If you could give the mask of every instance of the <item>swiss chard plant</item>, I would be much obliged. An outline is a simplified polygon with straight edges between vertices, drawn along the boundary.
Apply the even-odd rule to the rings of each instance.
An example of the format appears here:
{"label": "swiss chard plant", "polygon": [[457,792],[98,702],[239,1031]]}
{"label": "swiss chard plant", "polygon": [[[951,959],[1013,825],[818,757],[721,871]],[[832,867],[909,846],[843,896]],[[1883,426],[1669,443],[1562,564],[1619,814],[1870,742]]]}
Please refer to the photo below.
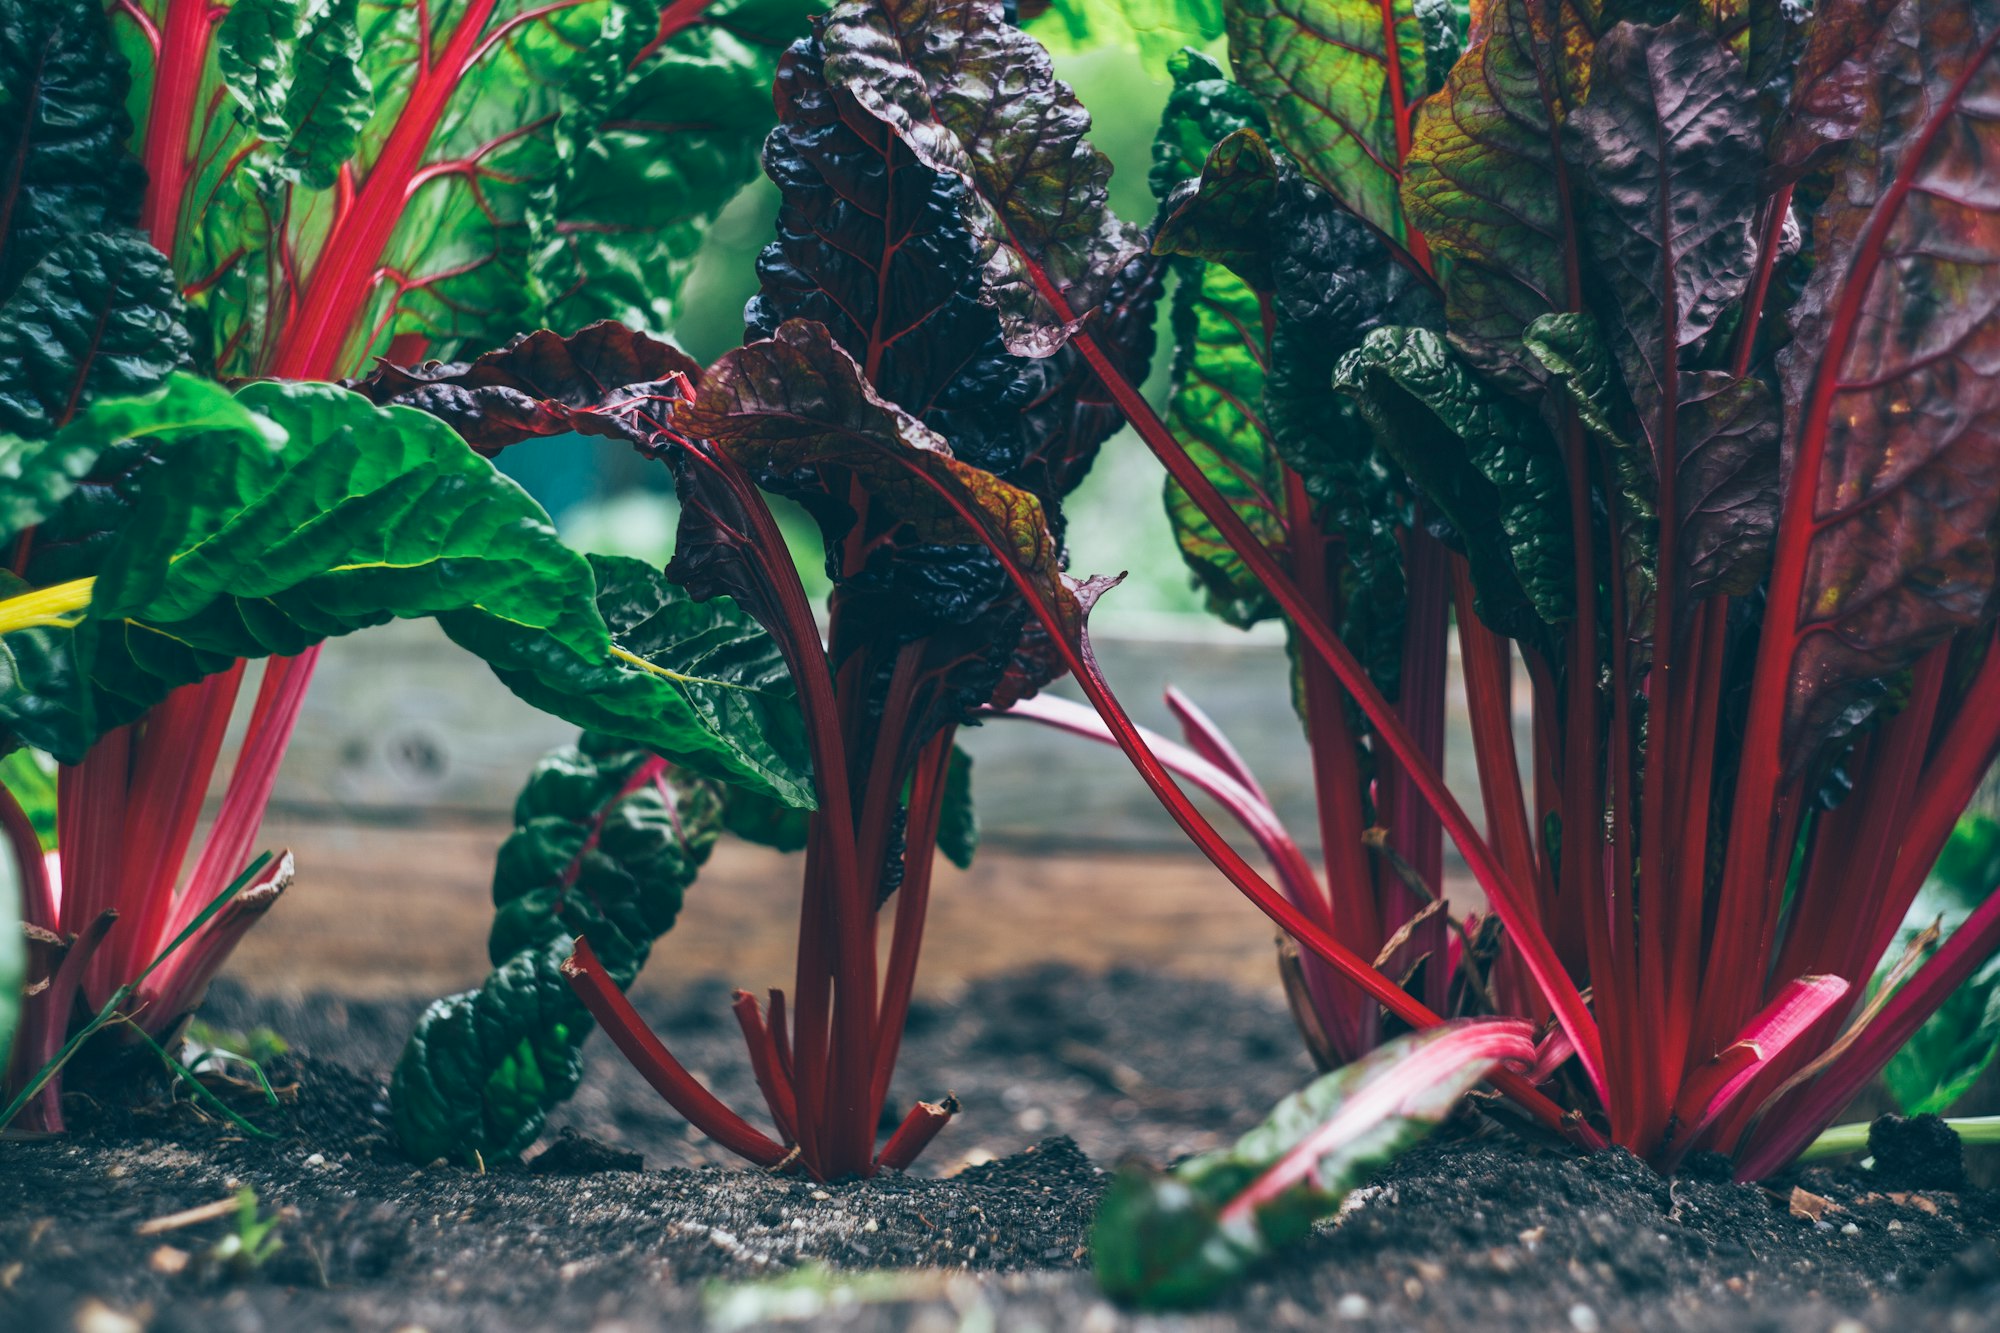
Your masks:
{"label": "swiss chard plant", "polygon": [[[323,638],[400,615],[435,615],[531,700],[595,726],[602,692],[641,670],[619,655],[595,605],[593,568],[558,544],[540,508],[432,419],[372,406],[332,386],[225,393],[195,378],[325,380],[360,370],[374,352],[493,338],[530,320],[576,326],[602,314],[660,324],[709,220],[754,171],[771,62],[803,23],[799,5],[772,0],[657,6],[582,0],[551,5],[291,3],[287,0],[100,5],[84,0],[9,0],[0,27],[0,451],[6,465],[5,744],[35,746],[59,760],[56,855],[44,862],[19,809],[4,801],[37,944],[31,1020],[11,1059],[16,1083],[94,998],[114,991],[230,882],[247,858]],[[800,779],[734,749],[689,695],[609,730],[784,801],[807,801]],[[273,885],[258,885],[207,924],[139,997],[154,1033],[179,1020]],[[196,824],[249,658],[270,656],[217,820],[194,858]],[[28,1119],[56,1128],[61,1092],[51,1083]]]}
{"label": "swiss chard plant", "polygon": [[[704,370],[665,346],[602,324],[569,341],[540,333],[468,363],[382,367],[360,386],[370,396],[436,413],[482,450],[567,432],[624,441],[673,469],[682,511],[675,557],[663,576],[637,565],[601,583],[600,608],[624,644],[700,632],[718,649],[706,672],[740,687],[719,695],[735,735],[796,756],[812,772],[811,815],[785,810],[759,793],[725,788],[710,818],[736,834],[805,853],[796,976],[790,991],[738,992],[735,1009],[772,1128],[768,1133],[703,1089],[646,1027],[623,994],[651,941],[612,914],[615,899],[591,880],[608,849],[585,830],[636,799],[618,780],[570,788],[569,770],[532,782],[496,876],[495,961],[524,945],[543,952],[506,964],[478,995],[443,1001],[424,1021],[398,1069],[398,1126],[412,1149],[518,1148],[533,1137],[542,1109],[574,1085],[574,1051],[585,1025],[538,982],[570,934],[581,937],[562,966],[584,1008],[674,1107],[721,1146],[753,1161],[830,1179],[909,1165],[956,1109],[951,1099],[916,1103],[885,1142],[877,1141],[917,966],[936,846],[962,863],[972,852],[967,771],[952,735],[979,707],[1034,691],[1062,667],[989,540],[1032,564],[1042,587],[1061,588],[1058,505],[1118,421],[1080,358],[1052,344],[1031,355],[1010,351],[1002,314],[979,300],[990,254],[964,219],[964,186],[922,159],[863,103],[864,74],[837,82],[838,61],[883,40],[868,6],[850,5],[826,18],[781,61],[766,168],[782,192],[778,239],[764,251],[747,344]],[[1125,244],[1077,276],[1127,370],[1149,355],[1156,269]],[[799,503],[820,525],[832,589],[823,635],[766,497]],[[989,62],[1033,45],[997,22]],[[770,683],[772,707],[753,712],[740,688],[748,675]],[[1084,120],[1073,104],[1058,132],[1078,155]],[[531,814],[545,798],[574,806],[558,821]],[[637,695],[604,697],[607,709],[649,709]],[[883,915],[892,915],[885,957],[876,943]],[[520,1114],[520,1089],[533,1081],[533,1110]]]}
{"label": "swiss chard plant", "polygon": [[[1172,190],[1154,246],[1186,259],[1177,396],[1163,421],[1128,386],[1106,385],[1171,472],[1182,544],[1221,610],[1242,619],[1281,613],[1293,637],[1321,805],[1324,880],[1290,847],[1277,862],[1290,904],[1203,836],[1205,850],[1329,968],[1310,1000],[1334,1059],[1367,1044],[1376,1004],[1421,1027],[1457,998],[1548,1024],[1534,1078],[1570,1106],[1572,1133],[1615,1140],[1668,1167],[1693,1147],[1729,1151],[1747,1178],[1784,1166],[2000,942],[2000,896],[1987,895],[1931,958],[1865,1004],[1867,981],[2000,744],[1992,534],[2000,498],[1985,386],[1999,230],[1978,181],[1988,146],[2000,9],[1938,0],[1725,9],[1511,0],[1482,8],[1468,30],[1447,6],[1227,5],[1234,84],[1187,59],[1161,156],[1165,186],[1210,142],[1197,179]],[[1457,627],[1486,823],[1480,831],[1442,782],[1437,753],[1447,616]],[[1414,905],[1439,894],[1438,832],[1461,852],[1502,935],[1489,968]],[[1191,746],[1266,821],[1253,777],[1193,714]],[[1534,699],[1531,753],[1515,753],[1510,676],[1519,663]],[[1410,984],[1379,987],[1368,956]],[[1087,322],[1071,341],[1096,363]],[[1138,749],[1106,709],[1111,739]]]}

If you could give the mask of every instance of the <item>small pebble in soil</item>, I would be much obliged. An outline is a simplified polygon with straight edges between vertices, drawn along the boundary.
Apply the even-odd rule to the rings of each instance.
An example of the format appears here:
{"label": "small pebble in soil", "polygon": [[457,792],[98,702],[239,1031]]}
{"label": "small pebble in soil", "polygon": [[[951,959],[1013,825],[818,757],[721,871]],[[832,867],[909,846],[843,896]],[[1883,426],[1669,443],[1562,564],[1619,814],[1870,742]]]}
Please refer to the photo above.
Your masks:
{"label": "small pebble in soil", "polygon": [[1593,1308],[1583,1303],[1578,1303],[1571,1306],[1568,1312],[1568,1321],[1575,1333],[1597,1333],[1601,1326],[1599,1317]]}
{"label": "small pebble in soil", "polygon": [[1371,1304],[1368,1298],[1358,1293],[1349,1292],[1340,1297],[1335,1306],[1335,1316],[1343,1320],[1356,1321],[1366,1319],[1371,1311]]}

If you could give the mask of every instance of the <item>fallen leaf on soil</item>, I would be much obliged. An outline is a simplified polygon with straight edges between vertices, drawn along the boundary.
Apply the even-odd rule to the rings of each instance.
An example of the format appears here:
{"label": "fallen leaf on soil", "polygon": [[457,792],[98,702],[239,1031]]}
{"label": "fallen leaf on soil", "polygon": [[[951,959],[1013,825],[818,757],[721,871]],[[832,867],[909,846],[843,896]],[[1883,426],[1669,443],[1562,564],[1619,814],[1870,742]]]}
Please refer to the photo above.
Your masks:
{"label": "fallen leaf on soil", "polygon": [[1857,1206],[1873,1203],[1887,1202],[1914,1208],[1929,1215],[1936,1216],[1940,1214],[1939,1206],[1935,1201],[1924,1195],[1906,1192],[1890,1192],[1886,1193],[1872,1192],[1859,1197],[1854,1201]]}
{"label": "fallen leaf on soil", "polygon": [[1789,1207],[1791,1217],[1818,1222],[1830,1211],[1840,1211],[1840,1206],[1831,1199],[1795,1186],[1790,1194]]}

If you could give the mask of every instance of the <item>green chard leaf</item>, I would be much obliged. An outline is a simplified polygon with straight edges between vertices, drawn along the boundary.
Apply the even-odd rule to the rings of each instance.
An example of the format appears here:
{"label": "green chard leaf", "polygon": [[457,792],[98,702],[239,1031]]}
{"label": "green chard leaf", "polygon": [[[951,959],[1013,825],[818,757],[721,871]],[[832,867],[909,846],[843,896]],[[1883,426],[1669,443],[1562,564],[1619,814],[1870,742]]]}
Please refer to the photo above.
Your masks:
{"label": "green chard leaf", "polygon": [[1229,79],[1220,64],[1192,49],[1176,52],[1167,63],[1173,83],[1154,142],[1149,185],[1156,199],[1164,202],[1180,182],[1197,178],[1215,145],[1234,131],[1250,128],[1268,132],[1268,121],[1254,94]]}
{"label": "green chard leaf", "polygon": [[[1254,530],[1283,535],[1283,466],[1297,470],[1325,528],[1345,539],[1342,633],[1387,691],[1396,690],[1402,619],[1403,584],[1397,527],[1406,517],[1393,480],[1376,457],[1368,428],[1350,401],[1331,391],[1334,365],[1371,330],[1399,320],[1435,320],[1434,301],[1368,230],[1269,148],[1253,128],[1227,135],[1212,151],[1197,185],[1183,185],[1172,195],[1159,227],[1155,248],[1209,264],[1200,287],[1178,299],[1196,310],[1195,334],[1205,336],[1202,315],[1214,315],[1218,357],[1231,329],[1251,363],[1211,358],[1206,377],[1225,393],[1250,390],[1249,373],[1261,372],[1262,402],[1236,394],[1214,399],[1190,376],[1186,407],[1202,413],[1188,447],[1215,461],[1210,473],[1224,493],[1242,497],[1239,510]],[[1184,549],[1219,613],[1245,621],[1268,614],[1264,592],[1192,507],[1168,490]],[[1213,291],[1237,302],[1204,306]],[[1226,264],[1235,287],[1211,275]],[[1176,311],[1183,357],[1190,348]],[[1268,350],[1262,345],[1267,314],[1271,331]]]}
{"label": "green chard leaf", "polygon": [[980,830],[972,792],[972,758],[960,747],[954,744],[947,766],[936,842],[939,851],[958,869],[969,869],[975,857],[980,839]]}
{"label": "green chard leaf", "polygon": [[[786,735],[786,705],[758,635],[727,605],[688,610],[636,562],[607,562],[611,583],[598,590],[591,564],[562,545],[538,505],[435,418],[403,407],[377,408],[358,395],[330,385],[259,383],[233,396],[201,381],[180,378],[162,395],[101,403],[68,429],[109,443],[143,436],[168,464],[152,471],[73,610],[23,625],[4,638],[9,678],[0,694],[0,720],[20,738],[72,763],[99,733],[136,717],[174,688],[243,658],[296,653],[326,637],[402,617],[431,616],[531,701],[574,720],[597,723],[699,771],[759,788],[789,802],[810,802],[806,778],[773,749]],[[620,617],[628,645],[614,642],[600,606]]]}
{"label": "green chard leaf", "polygon": [[1090,1240],[1099,1281],[1112,1298],[1155,1308],[1204,1304],[1260,1264],[1302,1239],[1369,1175],[1430,1133],[1501,1060],[1532,1059],[1533,1045],[1525,1022],[1459,1021],[1395,1039],[1278,1103],[1271,1116],[1232,1146],[1193,1157],[1164,1174],[1143,1167],[1122,1169],[1104,1198]]}
{"label": "green chard leaf", "polygon": [[[0,0],[0,301],[7,298],[45,254],[78,235],[125,227],[136,220],[145,177],[124,146],[133,129],[124,105],[130,82],[129,70],[112,50],[104,6],[92,0]],[[0,330],[12,326],[12,311],[0,316]]]}
{"label": "green chard leaf", "polygon": [[[1212,62],[1186,51],[1174,67],[1177,85],[1155,142],[1154,188],[1165,204],[1153,244],[1156,252],[1173,254],[1180,277],[1169,316],[1176,346],[1165,423],[1261,541],[1276,548],[1286,541],[1283,468],[1262,418],[1269,348],[1265,345],[1265,295],[1275,283],[1267,244],[1244,216],[1246,209],[1268,216],[1277,194],[1276,165],[1255,129],[1263,120],[1241,89],[1223,79]],[[1212,612],[1231,625],[1248,626],[1276,614],[1276,605],[1240,557],[1175,481],[1164,482],[1167,509],[1177,543]]]}
{"label": "green chard leaf", "polygon": [[[657,718],[696,719],[702,744],[694,750],[651,741],[679,764],[723,780],[741,783],[781,807],[811,808],[810,779],[794,688],[778,646],[750,615],[727,596],[698,601],[658,571],[634,559],[588,556],[596,584],[596,611],[610,630],[612,656],[562,660],[533,651],[539,632],[495,621],[446,624],[460,644],[493,662],[503,681],[528,701],[597,731],[645,738]],[[576,434],[622,441],[651,456],[684,445],[675,416],[687,408],[699,367],[675,347],[602,321],[567,339],[544,329],[464,364],[382,365],[352,387],[375,402],[414,408],[446,422],[477,450],[490,455],[526,439]],[[524,665],[501,667],[503,657]]]}
{"label": "green chard leaf", "polygon": [[758,153],[772,120],[771,89],[777,60],[790,42],[806,33],[815,5],[804,0],[716,0],[690,13],[667,17],[641,59],[627,67],[595,66],[578,82],[556,128],[556,171],[527,214],[534,245],[532,323],[565,330],[608,318],[641,329],[667,330],[678,312],[678,294],[717,214],[758,174]]}
{"label": "green chard leaf", "polygon": [[2000,1054],[2000,958],[1989,961],[1948,996],[1883,1068],[1883,1080],[1903,1115],[1944,1114],[1973,1087]]}
{"label": "green chard leaf", "polygon": [[1140,247],[1138,232],[1115,219],[1107,205],[1111,161],[1086,140],[1090,118],[1069,87],[1056,79],[1047,53],[1034,39],[1006,21],[1001,0],[850,0],[833,8],[820,29],[826,80],[849,94],[907,145],[927,168],[965,181],[964,217],[979,244],[985,300],[999,313],[1008,350],[1029,357],[1049,356],[1066,341],[1072,324],[1050,307],[1043,286],[1063,295],[1070,312],[1079,318],[1105,299],[1112,282]]}
{"label": "green chard leaf", "polygon": [[[88,233],[66,239],[47,252],[0,307],[0,431],[32,440],[53,433],[97,398],[145,393],[187,362],[191,339],[181,320],[181,304],[166,259],[133,231]],[[25,470],[47,470],[24,456]]]}
{"label": "green chard leaf", "polygon": [[0,500],[9,533],[36,523],[91,463],[95,454],[41,449],[30,443],[54,432],[99,396],[144,393],[187,359],[190,343],[172,275],[164,259],[132,228],[145,186],[144,174],[124,147],[132,129],[124,105],[130,81],[126,65],[112,48],[104,8],[87,0],[7,0],[0,4]]}
{"label": "green chard leaf", "polygon": [[[810,764],[795,689],[780,650],[765,629],[726,596],[698,602],[656,568],[636,559],[592,554],[587,557],[596,585],[596,609],[610,633],[615,655],[594,662],[566,662],[558,671],[544,669],[534,644],[541,634],[488,619],[463,628],[452,619],[445,625],[456,641],[491,662],[501,680],[530,704],[596,730],[645,739],[690,768],[727,780],[754,784],[754,790],[793,808],[811,806]],[[670,746],[660,732],[664,718],[700,738],[699,747],[684,739]],[[526,663],[524,667],[501,666],[505,657]]]}
{"label": "green chard leaf", "polygon": [[1992,391],[2000,350],[2000,223],[1979,181],[2000,146],[2000,124],[1990,112],[1999,71],[2000,5],[1954,0],[1908,0],[1892,14],[1869,62],[1866,114],[1814,223],[1815,269],[1793,311],[1795,338],[1778,357],[1786,403],[1787,493],[1801,492],[1811,521],[1773,573],[1798,578],[1796,602],[1776,589],[1764,633],[1787,635],[1782,753],[1786,771],[1797,772],[1814,760],[1828,736],[1874,706],[1881,685],[1946,637],[1992,623],[1996,585],[1995,525],[2000,523],[2000,436],[1983,404]]}
{"label": "green chard leaf", "polygon": [[[1266,378],[1259,295],[1221,264],[1201,263],[1183,276],[1173,298],[1170,318],[1176,349],[1165,421],[1175,436],[1261,542],[1277,547],[1286,541],[1283,469],[1261,416]],[[1165,483],[1166,505],[1176,541],[1205,596],[1209,610],[1227,623],[1246,627],[1278,613],[1274,601],[1234,550],[1181,487],[1170,478]]]}
{"label": "green chard leaf", "polygon": [[1399,192],[1415,104],[1427,87],[1425,34],[1412,8],[1369,0],[1228,0],[1227,9],[1230,54],[1237,77],[1266,107],[1275,138],[1309,178],[1400,246],[1410,243]]}
{"label": "green chard leaf", "polygon": [[[2000,959],[1990,959],[1954,991],[1919,1028],[1883,1069],[1883,1081],[1903,1115],[1943,1114],[1969,1090],[2000,1053]],[[1878,988],[1886,983],[1924,931],[1937,924],[1946,936],[1960,928],[2000,882],[2000,821],[1976,811],[1962,816],[1877,969],[1873,984]]]}
{"label": "green chard leaf", "polygon": [[593,1023],[558,969],[575,936],[583,934],[621,987],[632,984],[656,940],[669,931],[720,830],[721,799],[717,788],[623,743],[586,733],[579,746],[552,751],[536,766],[515,805],[515,828],[496,857],[493,893],[497,911],[488,946],[495,970],[479,989],[438,1000],[420,1018],[391,1079],[391,1109],[399,1141],[416,1161],[495,1159],[517,1154],[535,1140],[549,1111],[572,1094],[581,1076],[581,1049]]}
{"label": "green chard leaf", "polygon": [[1424,329],[1383,329],[1372,333],[1335,371],[1334,385],[1355,398],[1383,448],[1395,459],[1427,502],[1447,521],[1468,555],[1481,616],[1498,632],[1533,641],[1540,635],[1534,624],[1558,625],[1571,614],[1570,543],[1561,456],[1538,420],[1471,370],[1439,335]]}
{"label": "green chard leaf", "polygon": [[1561,125],[1585,97],[1599,19],[1587,0],[1496,0],[1486,11],[1486,31],[1451,71],[1441,92],[1427,101],[1417,125],[1402,187],[1402,205],[1437,257],[1452,335],[1481,370],[1526,381],[1536,377],[1519,344],[1522,333],[1539,315],[1576,309],[1573,189],[1559,146]]}

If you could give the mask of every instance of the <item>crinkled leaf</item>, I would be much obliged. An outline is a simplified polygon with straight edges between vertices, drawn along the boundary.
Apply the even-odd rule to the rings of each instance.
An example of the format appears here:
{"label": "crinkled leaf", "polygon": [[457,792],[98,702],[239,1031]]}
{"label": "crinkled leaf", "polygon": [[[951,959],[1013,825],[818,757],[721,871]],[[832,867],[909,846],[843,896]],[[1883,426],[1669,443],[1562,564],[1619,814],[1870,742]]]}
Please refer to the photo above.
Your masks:
{"label": "crinkled leaf", "polygon": [[1269,115],[1274,136],[1310,179],[1336,196],[1348,208],[1402,246],[1410,242],[1398,193],[1410,128],[1406,119],[1427,85],[1424,33],[1412,8],[1369,0],[1232,0],[1227,6],[1230,54],[1238,80],[1261,100]]}
{"label": "crinkled leaf", "polygon": [[1655,455],[1673,448],[1681,355],[1699,343],[1743,294],[1755,265],[1759,162],[1763,151],[1749,86],[1736,59],[1712,36],[1688,20],[1655,29],[1620,23],[1597,44],[1591,78],[1592,98],[1563,125],[1564,150],[1582,198],[1578,209],[1586,282]]}
{"label": "crinkled leaf", "polygon": [[315,13],[310,13],[299,39],[283,110],[286,129],[278,169],[316,190],[332,187],[340,167],[353,156],[373,108],[373,88],[365,69],[361,39],[356,22],[359,0],[333,0]]}
{"label": "crinkled leaf", "polygon": [[1006,352],[996,312],[980,302],[980,245],[963,220],[967,189],[957,177],[934,171],[868,112],[849,90],[827,84],[818,41],[802,41],[781,62],[777,86],[779,124],[765,147],[765,168],[782,192],[777,238],[759,257],[760,288],[745,313],[750,338],[768,337],[788,318],[818,321],[865,371],[876,392],[950,440],[955,455],[988,471],[1007,473],[1023,465],[1039,424],[1024,414],[1039,399],[1046,399],[1067,358],[1032,360]]}
{"label": "crinkled leaf", "polygon": [[1275,325],[1264,399],[1264,417],[1277,453],[1300,477],[1326,531],[1344,538],[1347,565],[1341,572],[1342,636],[1390,698],[1399,687],[1406,594],[1399,533],[1409,520],[1404,481],[1385,466],[1368,425],[1350,398],[1331,391],[1335,367],[1370,331],[1387,326],[1432,324],[1438,320],[1437,301],[1428,288],[1392,258],[1386,245],[1323,192],[1293,176],[1279,196],[1285,200],[1280,222],[1272,227]]}
{"label": "crinkled leaf", "polygon": [[[124,104],[130,82],[129,69],[111,48],[104,7],[93,0],[5,0],[0,5],[0,301],[5,299],[42,257],[64,240],[129,224],[136,219],[145,177],[124,146],[132,128]],[[0,328],[10,327],[14,316],[0,313]]]}
{"label": "crinkled leaf", "polygon": [[1439,265],[1453,339],[1467,348],[1481,368],[1532,374],[1520,361],[1521,332],[1540,315],[1573,309],[1577,300],[1570,180],[1559,148],[1560,126],[1585,95],[1598,20],[1593,7],[1568,0],[1496,0],[1486,13],[1488,31],[1454,67],[1441,93],[1427,101],[1417,125],[1401,193],[1411,225],[1423,233]]}
{"label": "crinkled leaf", "polygon": [[772,338],[730,351],[708,370],[693,408],[682,417],[690,434],[711,440],[765,485],[802,495],[808,502],[837,492],[824,478],[835,474],[861,491],[863,512],[853,515],[871,538],[948,547],[990,541],[1002,547],[1049,605],[1076,615],[1077,603],[1061,577],[1058,549],[1037,498],[953,457],[945,442],[905,412],[875,395],[851,357],[834,343],[824,326],[796,319],[779,326]]}
{"label": "crinkled leaf", "polygon": [[1334,385],[1355,398],[1383,448],[1395,459],[1424,498],[1449,524],[1468,555],[1481,616],[1504,634],[1533,638],[1531,615],[1552,626],[1571,614],[1570,547],[1562,459],[1538,421],[1475,374],[1439,335],[1423,329],[1385,329],[1374,332],[1335,370]]}
{"label": "crinkled leaf", "polygon": [[1452,0],[1413,0],[1412,9],[1421,29],[1425,56],[1426,94],[1434,94],[1441,91],[1451,69],[1463,53],[1468,15]]}
{"label": "crinkled leaf", "polygon": [[0,432],[34,439],[54,432],[97,398],[145,393],[188,360],[190,343],[173,277],[163,256],[132,231],[72,235],[48,250],[0,306]]}
{"label": "crinkled leaf", "polygon": [[1008,349],[1024,356],[1047,356],[1067,339],[1070,324],[1050,309],[1042,286],[1062,294],[1073,313],[1081,316],[1103,299],[1112,280],[1138,248],[1138,235],[1111,215],[1106,202],[1111,163],[1085,139],[1090,118],[1068,87],[1055,78],[1046,52],[1028,35],[1005,21],[1000,0],[849,0],[833,9],[821,29],[827,81],[846,90],[909,146],[930,169],[958,177],[969,187],[964,216],[980,245],[985,298],[999,312]]}
{"label": "crinkled leaf", "polygon": [[1794,772],[1812,760],[1828,732],[1878,692],[1875,682],[1906,667],[1941,638],[1991,620],[1996,573],[1993,533],[2000,520],[2000,429],[1992,406],[2000,361],[2000,223],[1986,169],[1999,151],[2000,10],[1988,3],[1910,0],[1894,12],[1870,62],[1871,105],[1815,225],[1816,269],[1795,310],[1796,337],[1780,358],[1786,402],[1799,405],[1787,421],[1787,491],[1804,487],[1812,525],[1788,539],[1807,543],[1799,600],[1769,609],[1788,659],[1782,762]]}
{"label": "crinkled leaf", "polygon": [[1091,1245],[1099,1281],[1112,1298],[1157,1308],[1202,1304],[1284,1249],[1301,1241],[1371,1174],[1428,1134],[1500,1060],[1533,1060],[1527,1024],[1510,1021],[1463,1021],[1400,1037],[1281,1101],[1266,1120],[1231,1146],[1192,1157],[1165,1174],[1132,1166],[1121,1171],[1107,1193],[1093,1228]]}
{"label": "crinkled leaf", "polygon": [[1156,199],[1164,201],[1180,182],[1198,177],[1214,146],[1233,132],[1250,127],[1268,133],[1268,121],[1254,94],[1229,79],[1219,64],[1195,50],[1181,50],[1166,62],[1173,84],[1155,139],[1149,185]]}
{"label": "crinkled leaf", "polygon": [[242,108],[256,134],[273,152],[264,160],[277,175],[317,191],[331,187],[340,166],[352,157],[373,109],[373,89],[364,65],[356,0],[314,0],[303,8],[296,0],[234,0],[215,32],[216,65],[223,86]]}
{"label": "crinkled leaf", "polygon": [[[1626,400],[1611,351],[1595,318],[1585,311],[1540,316],[1523,330],[1522,347],[1547,376],[1564,390],[1566,400],[1586,429],[1628,456],[1637,452],[1612,420],[1623,411]],[[1644,511],[1651,513],[1651,476],[1646,476]]]}
{"label": "crinkled leaf", "polygon": [[1257,292],[1270,293],[1276,289],[1275,256],[1268,229],[1281,218],[1283,188],[1280,167],[1267,143],[1257,131],[1245,127],[1220,140],[1206,158],[1197,184],[1180,189],[1168,198],[1153,243],[1154,251],[1223,265]]}
{"label": "crinkled leaf", "polygon": [[384,363],[348,386],[377,404],[410,406],[447,422],[478,452],[490,455],[524,440],[574,433],[624,441],[651,455],[678,439],[670,427],[674,409],[689,398],[701,367],[679,349],[611,322],[599,322],[567,338],[547,330],[514,337],[507,345],[467,363],[427,362],[413,367]]}
{"label": "crinkled leaf", "polygon": [[217,26],[217,66],[223,87],[250,117],[258,134],[268,140],[282,140],[289,130],[284,114],[291,78],[291,66],[298,37],[299,7],[297,0],[234,0]]}
{"label": "crinkled leaf", "polygon": [[1001,536],[1024,571],[1062,604],[1057,557],[1038,499],[954,458],[947,444],[899,408],[876,396],[851,358],[833,342],[822,325],[789,320],[768,339],[729,352],[712,367],[685,422],[689,432],[713,440],[756,475],[777,482],[804,469],[838,470],[863,485],[885,510],[876,520],[919,543],[964,543],[989,532]]}
{"label": "crinkled leaf", "polygon": [[655,332],[670,329],[679,307],[678,295],[716,216],[757,173],[758,149],[772,120],[771,89],[774,69],[787,44],[807,32],[808,0],[716,0],[703,6],[672,5],[645,56],[628,67],[593,65],[575,84],[556,131],[557,166],[551,184],[530,210],[536,300],[531,322],[565,330],[605,318]]}
{"label": "crinkled leaf", "polygon": [[515,1155],[535,1139],[549,1111],[573,1093],[581,1073],[580,1049],[593,1024],[557,970],[575,935],[585,935],[620,986],[629,986],[644,964],[653,942],[669,930],[718,833],[720,803],[716,789],[621,743],[586,734],[580,746],[552,751],[537,764],[515,805],[515,827],[496,857],[493,894],[497,911],[488,946],[495,970],[478,990],[438,1000],[419,1020],[397,1065],[390,1087],[393,1121],[404,1150],[418,1161],[491,1159]]}

